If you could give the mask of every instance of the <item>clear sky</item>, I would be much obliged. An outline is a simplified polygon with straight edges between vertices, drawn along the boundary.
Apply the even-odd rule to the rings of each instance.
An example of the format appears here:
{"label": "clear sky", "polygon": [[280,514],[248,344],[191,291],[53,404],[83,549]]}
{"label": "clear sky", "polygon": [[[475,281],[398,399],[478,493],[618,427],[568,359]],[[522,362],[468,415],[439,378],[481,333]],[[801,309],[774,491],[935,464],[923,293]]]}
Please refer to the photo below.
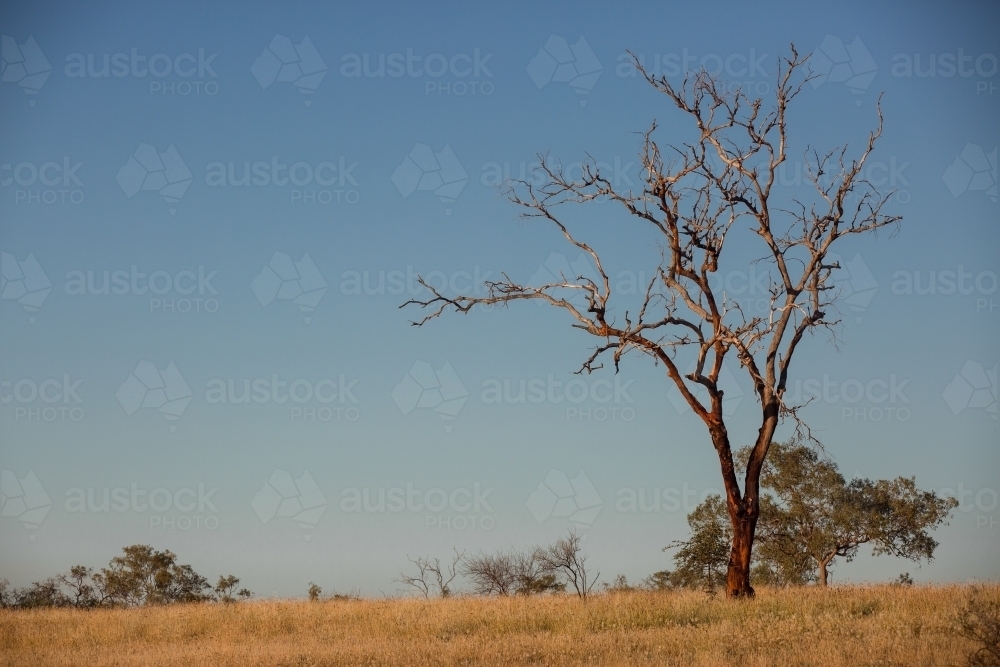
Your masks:
{"label": "clear sky", "polygon": [[[845,318],[836,343],[814,336],[794,361],[792,387],[819,394],[804,414],[847,477],[916,476],[918,485],[961,496],[932,564],[864,556],[834,568],[834,581],[886,579],[908,570],[917,581],[957,581],[1000,576],[1000,456],[996,396],[1000,312],[996,154],[1000,100],[998,9],[992,3],[456,3],[429,8],[391,3],[5,3],[0,10],[4,68],[0,96],[0,234],[4,283],[0,305],[0,467],[3,471],[0,574],[19,586],[78,564],[103,565],[127,543],[169,548],[205,575],[236,573],[257,595],[304,595],[310,580],[328,589],[391,594],[409,556],[548,542],[576,525],[603,578],[644,576],[673,565],[661,547],[688,534],[684,517],[704,495],[721,488],[718,465],[701,422],[672,402],[667,377],[646,358],[628,357],[619,374],[573,375],[594,344],[560,313],[531,303],[409,326],[418,311],[398,309],[424,273],[453,293],[502,273],[527,282],[579,266],[579,253],[548,226],[519,220],[495,185],[529,172],[539,151],[573,164],[590,154],[625,188],[638,183],[639,135],[655,118],[663,143],[685,140],[685,119],[622,64],[629,49],[673,80],[702,65],[762,96],[773,90],[776,61],[793,41],[828,76],[804,91],[791,112],[793,155],[778,191],[785,202],[805,192],[799,169],[806,148],[858,147],[876,121],[875,102],[882,92],[886,129],[866,176],[895,195],[889,209],[905,218],[898,233],[845,241]],[[610,205],[597,203],[570,216],[575,231],[599,250],[627,306],[630,280],[648,280],[659,256],[652,235]],[[762,250],[748,240],[733,246],[719,279],[748,310],[759,307]],[[733,362],[729,432],[738,446],[755,437],[758,414],[747,379]]]}

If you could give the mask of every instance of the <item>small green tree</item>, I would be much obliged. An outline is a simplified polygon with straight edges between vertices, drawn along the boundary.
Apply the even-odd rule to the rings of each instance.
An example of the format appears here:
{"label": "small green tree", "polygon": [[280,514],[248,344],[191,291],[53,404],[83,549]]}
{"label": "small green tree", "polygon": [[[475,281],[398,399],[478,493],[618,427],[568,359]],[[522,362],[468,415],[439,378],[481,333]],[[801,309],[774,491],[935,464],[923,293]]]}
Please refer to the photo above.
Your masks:
{"label": "small green tree", "polygon": [[678,548],[673,558],[677,568],[669,574],[669,580],[674,587],[698,588],[713,592],[724,583],[730,557],[731,527],[725,503],[719,495],[711,495],[686,517],[692,533],[688,541],[676,541],[665,547],[663,551]]}
{"label": "small green tree", "polygon": [[671,573],[666,570],[653,573],[646,578],[643,582],[642,586],[648,590],[657,591],[667,590],[674,587],[671,580]]}
{"label": "small green tree", "polygon": [[214,590],[216,598],[219,602],[228,603],[235,602],[240,599],[249,599],[253,595],[251,591],[246,588],[236,589],[240,582],[240,579],[231,574],[227,576],[220,576]]}
{"label": "small green tree", "polygon": [[13,591],[14,602],[13,606],[24,609],[50,607],[66,607],[71,606],[71,601],[61,590],[59,583],[55,578],[49,578],[39,582],[34,582],[26,588]]}
{"label": "small green tree", "polygon": [[207,579],[199,574],[189,565],[177,564],[176,555],[169,551],[157,551],[147,545],[133,545],[123,548],[123,555],[112,559],[108,566],[92,577],[94,581],[111,603],[124,606],[137,606],[151,604],[166,604],[180,602],[200,602],[210,600],[211,596],[207,591],[211,589]]}
{"label": "small green tree", "polygon": [[80,565],[73,566],[69,572],[57,575],[22,589],[11,588],[7,579],[0,580],[0,607],[32,608],[41,607],[73,607],[87,609],[102,606],[122,606],[131,607],[143,605],[218,601],[231,602],[252,597],[252,592],[245,588],[235,590],[240,581],[235,575],[220,576],[217,586],[212,589],[207,579],[195,571],[192,566],[178,563],[175,555],[169,551],[158,551],[147,545],[134,545],[123,548],[123,555],[113,558],[107,567],[95,573],[92,568]]}
{"label": "small green tree", "polygon": [[[799,443],[776,443],[772,447],[761,474],[762,498],[753,571],[756,580],[774,585],[799,585],[816,580],[822,586],[828,585],[830,568],[838,557],[850,563],[862,545],[871,544],[874,556],[887,554],[916,561],[932,559],[937,543],[927,532],[945,522],[958,501],[918,489],[913,478],[899,477],[893,480],[857,479],[847,482],[832,461],[821,459],[813,449]],[[724,537],[726,513],[721,498],[712,495],[687,518],[693,534],[688,541],[671,544],[682,548],[675,557],[681,567],[672,576],[678,585],[692,585],[693,580],[710,585],[721,557],[719,546]],[[736,454],[738,462],[745,464],[751,450],[746,447]]]}
{"label": "small green tree", "polygon": [[847,483],[832,461],[820,459],[815,450],[800,444],[776,443],[762,472],[762,483],[770,497],[759,525],[763,556],[784,564],[805,557],[811,560],[820,584],[827,585],[830,567],[839,556],[849,563],[857,555],[860,545],[871,544],[874,556],[887,554],[916,561],[932,559],[937,543],[927,532],[945,522],[957,504],[955,498],[939,498],[935,492],[917,489],[914,478],[898,477],[892,480],[855,479]]}
{"label": "small green tree", "polygon": [[308,591],[308,596],[309,600],[314,602],[319,601],[320,597],[322,593],[322,588],[318,585],[310,581]]}

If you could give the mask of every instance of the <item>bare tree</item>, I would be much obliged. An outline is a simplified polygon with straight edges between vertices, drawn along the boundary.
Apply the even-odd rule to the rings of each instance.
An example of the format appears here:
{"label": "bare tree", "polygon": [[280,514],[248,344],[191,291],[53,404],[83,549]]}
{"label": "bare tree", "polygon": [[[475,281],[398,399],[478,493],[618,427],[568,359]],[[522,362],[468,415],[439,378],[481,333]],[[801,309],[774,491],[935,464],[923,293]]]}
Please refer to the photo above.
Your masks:
{"label": "bare tree", "polygon": [[465,555],[456,549],[450,564],[442,565],[440,558],[421,557],[408,559],[417,568],[417,575],[411,575],[402,572],[395,581],[418,591],[425,599],[429,598],[433,587],[441,598],[452,596],[453,591],[451,585],[458,574],[460,565]]}
{"label": "bare tree", "polygon": [[499,552],[491,554],[482,552],[466,557],[462,562],[461,573],[471,581],[475,593],[481,595],[495,595],[506,596],[516,592],[518,584],[517,567],[517,553],[512,550],[508,552]]}
{"label": "bare tree", "polygon": [[[840,238],[874,232],[902,219],[882,212],[891,194],[880,194],[864,177],[864,166],[882,132],[882,113],[858,158],[848,159],[846,145],[828,152],[806,151],[804,170],[815,191],[810,198],[777,202],[773,186],[788,153],[787,109],[809,79],[806,61],[792,45],[790,55],[779,60],[773,104],[754,99],[703,71],[675,85],[648,72],[634,56],[633,66],[694,124],[693,140],[661,149],[654,124],[642,135],[642,191],[623,191],[589,158],[578,179],[566,174],[558,163],[541,154],[542,185],[527,180],[509,182],[508,197],[529,218],[539,218],[553,225],[594,263],[594,278],[565,276],[541,287],[518,284],[508,277],[485,283],[486,296],[446,296],[421,279],[430,296],[405,302],[430,311],[413,325],[422,325],[449,310],[467,314],[476,306],[536,299],[568,312],[577,327],[601,340],[577,372],[591,372],[603,366],[598,361],[610,353],[617,371],[622,355],[636,350],[663,365],[670,381],[705,425],[719,461],[733,533],[726,582],[729,597],[753,596],[750,580],[751,553],[760,506],[759,479],[776,427],[788,417],[810,437],[794,406],[784,401],[790,363],[805,335],[825,327],[835,336],[838,289],[833,272],[841,267],[830,254]],[[662,257],[637,309],[621,311],[612,301],[611,279],[596,251],[571,233],[563,215],[564,205],[596,201],[612,201],[655,233]],[[760,409],[759,424],[741,489],[725,419],[720,374],[730,352],[751,379]],[[713,285],[730,234],[741,246],[758,245],[761,260],[771,266],[767,313],[751,314]]]}
{"label": "bare tree", "polygon": [[546,552],[545,548],[537,547],[527,551],[513,549],[491,553],[480,552],[468,557],[463,557],[461,572],[473,583],[473,591],[480,595],[530,595],[564,591],[567,585],[559,580],[560,571],[556,568],[550,567],[549,563],[543,556]]}
{"label": "bare tree", "polygon": [[582,551],[582,537],[572,528],[567,536],[560,538],[552,546],[536,549],[535,557],[541,565],[543,571],[561,575],[573,588],[579,597],[586,600],[600,576],[600,572],[591,580],[586,566],[587,558]]}
{"label": "bare tree", "polygon": [[80,608],[89,608],[101,605],[104,602],[102,592],[92,581],[93,569],[80,565],[70,567],[70,571],[56,576],[55,580],[69,591],[67,596],[73,606]]}
{"label": "bare tree", "polygon": [[560,581],[558,573],[552,570],[540,556],[542,551],[539,547],[527,552],[516,551],[512,553],[513,563],[516,580],[516,594],[524,595],[542,594],[548,592],[561,592],[565,590],[566,584]]}

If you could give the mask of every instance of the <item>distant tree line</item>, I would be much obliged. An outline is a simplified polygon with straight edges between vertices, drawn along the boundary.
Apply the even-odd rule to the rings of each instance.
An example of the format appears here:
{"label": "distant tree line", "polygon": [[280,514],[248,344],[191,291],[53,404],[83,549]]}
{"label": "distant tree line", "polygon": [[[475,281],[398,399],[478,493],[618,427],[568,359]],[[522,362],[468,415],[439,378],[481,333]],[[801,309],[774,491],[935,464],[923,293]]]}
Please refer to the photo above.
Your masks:
{"label": "distant tree line", "polygon": [[589,596],[600,575],[594,575],[588,567],[587,560],[582,548],[582,537],[573,529],[568,534],[549,546],[540,546],[525,550],[513,548],[490,553],[481,551],[470,556],[456,550],[450,563],[443,563],[437,558],[424,557],[410,558],[416,572],[404,572],[395,581],[424,597],[448,597],[454,594],[452,583],[459,574],[470,580],[473,594],[490,596],[530,595],[570,590],[583,600]]}
{"label": "distant tree line", "polygon": [[[927,532],[946,522],[958,501],[918,489],[913,478],[899,477],[893,480],[844,479],[835,463],[823,458],[812,448],[797,442],[774,442],[761,474],[760,514],[752,566],[752,580],[757,585],[790,586],[814,583],[826,586],[837,558],[850,563],[865,544],[870,546],[874,555],[891,555],[915,561],[931,560],[938,544]],[[75,608],[128,607],[181,603],[217,602],[230,603],[253,596],[234,575],[220,576],[214,587],[189,565],[179,563],[171,551],[158,551],[147,545],[131,545],[99,571],[78,564],[69,571],[22,588],[12,588],[7,580],[0,578],[0,608],[71,607]],[[426,556],[408,558],[413,568],[393,580],[424,598],[449,597],[458,593],[455,582],[460,575],[471,584],[471,594],[487,596],[532,595],[569,592],[586,601],[601,575],[589,567],[581,535],[573,529],[550,545],[467,554],[456,550],[448,561]],[[732,553],[732,524],[724,498],[712,494],[686,517],[691,533],[687,540],[671,542],[664,550],[674,550],[675,569],[656,572],[634,587],[621,575],[601,589],[606,592],[688,588],[712,591],[725,586]],[[322,587],[310,581],[308,599],[355,600],[359,592],[322,596]],[[737,464],[745,467],[752,450],[745,448],[736,453]],[[898,585],[913,584],[908,572],[895,580]]]}
{"label": "distant tree line", "polygon": [[208,602],[228,603],[248,599],[254,595],[247,588],[239,588],[240,580],[232,575],[220,576],[214,587],[189,565],[178,563],[176,555],[169,551],[158,551],[147,545],[134,545],[123,548],[122,556],[114,557],[107,567],[98,571],[82,565],[73,566],[69,572],[57,575],[23,588],[13,588],[6,579],[0,580],[0,608],[16,608],[67,607],[87,609],[102,607],[133,607],[179,603]]}

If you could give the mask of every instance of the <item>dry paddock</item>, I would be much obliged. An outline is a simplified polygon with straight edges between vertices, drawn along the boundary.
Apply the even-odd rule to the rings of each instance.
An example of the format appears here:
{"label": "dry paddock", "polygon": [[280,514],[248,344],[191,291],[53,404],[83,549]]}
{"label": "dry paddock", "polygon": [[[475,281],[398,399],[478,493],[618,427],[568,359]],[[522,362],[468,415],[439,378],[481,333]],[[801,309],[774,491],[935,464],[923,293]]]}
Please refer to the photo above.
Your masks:
{"label": "dry paddock", "polygon": [[[791,665],[833,667],[963,665],[974,645],[956,631],[956,615],[968,593],[967,588],[878,586],[760,590],[755,600],[734,602],[693,592],[633,592],[597,595],[585,603],[569,595],[499,599],[462,597],[445,600],[256,601],[226,605],[210,604],[133,609],[0,611],[0,664],[11,666],[116,666],[203,665],[207,666],[436,665],[674,665],[682,666]],[[1000,599],[1000,587],[989,586],[982,593],[994,600]]]}

